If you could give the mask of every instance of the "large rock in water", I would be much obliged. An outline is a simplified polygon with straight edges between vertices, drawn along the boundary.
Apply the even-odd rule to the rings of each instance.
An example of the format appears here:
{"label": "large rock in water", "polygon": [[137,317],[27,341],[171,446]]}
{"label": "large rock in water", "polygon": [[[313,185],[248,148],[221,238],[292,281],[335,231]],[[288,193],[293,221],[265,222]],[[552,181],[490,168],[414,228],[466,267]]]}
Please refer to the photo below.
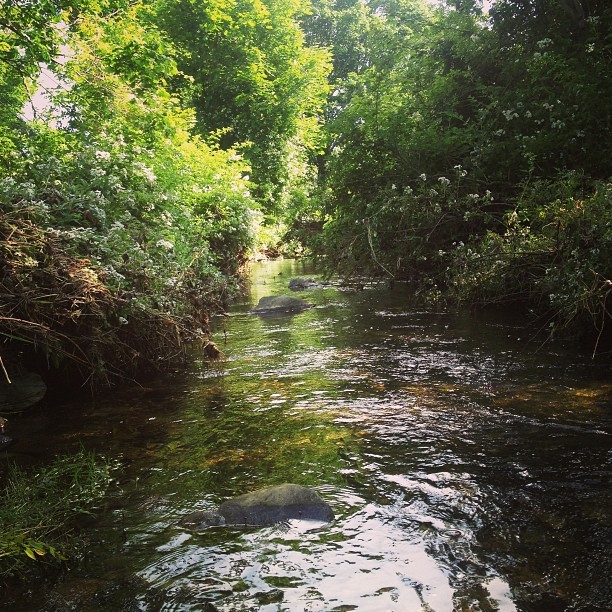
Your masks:
{"label": "large rock in water", "polygon": [[298,485],[286,483],[242,495],[225,502],[220,506],[218,512],[225,518],[226,523],[235,524],[267,525],[290,519],[303,519],[308,520],[331,521],[335,517],[331,508],[315,491]]}
{"label": "large rock in water", "polygon": [[35,373],[27,373],[22,375],[12,376],[10,385],[5,379],[0,382],[0,413],[19,412],[33,405],[42,399],[46,393],[47,389],[46,385],[40,376]]}
{"label": "large rock in water", "polygon": [[253,311],[254,313],[263,314],[281,312],[299,312],[307,309],[313,306],[313,305],[301,299],[288,296],[267,296],[260,299],[258,304]]}
{"label": "large rock in water", "polygon": [[211,512],[201,511],[192,513],[183,519],[183,524],[201,529],[211,526],[222,525],[253,526],[267,526],[293,519],[313,520],[329,522],[335,518],[332,508],[313,490],[294,484],[286,483],[245,494],[229,500],[220,505],[217,512]]}

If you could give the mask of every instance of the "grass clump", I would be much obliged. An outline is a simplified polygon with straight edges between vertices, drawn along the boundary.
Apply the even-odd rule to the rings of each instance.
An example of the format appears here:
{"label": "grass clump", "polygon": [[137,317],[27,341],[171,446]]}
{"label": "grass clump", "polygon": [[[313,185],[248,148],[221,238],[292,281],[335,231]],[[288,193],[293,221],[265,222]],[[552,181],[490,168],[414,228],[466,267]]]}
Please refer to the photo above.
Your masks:
{"label": "grass clump", "polygon": [[0,495],[0,576],[6,577],[18,575],[24,572],[32,562],[40,560],[66,560],[78,544],[74,533],[76,516],[92,513],[97,503],[104,496],[112,479],[112,474],[116,466],[113,462],[82,450],[75,454],[57,457],[50,465],[28,471],[15,465],[10,466],[5,485]]}

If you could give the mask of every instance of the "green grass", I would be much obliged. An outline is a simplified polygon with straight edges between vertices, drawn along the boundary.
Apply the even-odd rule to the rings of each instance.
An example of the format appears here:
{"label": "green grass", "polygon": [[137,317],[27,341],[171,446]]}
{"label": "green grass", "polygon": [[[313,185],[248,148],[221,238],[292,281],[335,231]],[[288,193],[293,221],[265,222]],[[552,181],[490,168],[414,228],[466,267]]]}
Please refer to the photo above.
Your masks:
{"label": "green grass", "polygon": [[27,470],[14,465],[10,466],[5,486],[0,495],[0,576],[17,575],[27,570],[29,564],[44,560],[66,560],[78,541],[74,531],[76,517],[85,514],[91,514],[111,483],[116,464],[81,449],[77,454],[57,457],[50,465]]}

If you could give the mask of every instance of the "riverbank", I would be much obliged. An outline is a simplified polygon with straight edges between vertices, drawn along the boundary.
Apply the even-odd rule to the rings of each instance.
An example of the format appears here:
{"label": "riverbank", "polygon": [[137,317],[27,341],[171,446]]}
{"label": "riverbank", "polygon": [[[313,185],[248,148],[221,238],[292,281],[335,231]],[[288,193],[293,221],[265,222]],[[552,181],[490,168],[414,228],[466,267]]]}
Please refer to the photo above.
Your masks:
{"label": "riverbank", "polygon": [[2,242],[2,264],[0,270],[0,332],[4,339],[0,353],[4,384],[28,370],[66,389],[88,386],[91,391],[148,377],[184,360],[188,343],[208,341],[209,314],[224,310],[239,284],[237,277],[224,276],[214,270],[200,276],[188,269],[181,272],[182,280],[162,289],[158,284],[165,279],[154,277],[155,268],[140,268],[129,275],[125,269],[122,283],[117,285],[91,251],[83,246],[75,251],[69,231],[42,227],[30,218],[26,210],[0,214],[0,238]]}
{"label": "riverbank", "polygon": [[41,574],[59,568],[62,562],[78,556],[82,544],[77,525],[79,516],[91,515],[106,493],[119,462],[105,459],[83,450],[72,454],[57,457],[48,465],[25,468],[10,464],[7,473],[0,469],[0,569],[0,581],[24,581],[33,575],[37,580]]}

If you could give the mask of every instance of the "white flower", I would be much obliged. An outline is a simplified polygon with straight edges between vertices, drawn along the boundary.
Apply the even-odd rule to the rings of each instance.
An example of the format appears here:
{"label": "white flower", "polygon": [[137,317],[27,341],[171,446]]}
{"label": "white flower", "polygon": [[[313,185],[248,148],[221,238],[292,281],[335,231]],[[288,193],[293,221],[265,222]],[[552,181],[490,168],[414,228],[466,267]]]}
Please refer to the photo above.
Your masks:
{"label": "white flower", "polygon": [[451,181],[448,178],[444,177],[439,177],[438,180],[443,186],[445,186],[449,185]]}
{"label": "white flower", "polygon": [[110,152],[98,150],[97,151],[96,149],[95,154],[96,159],[104,161],[110,161],[111,156]]}
{"label": "white flower", "polygon": [[425,173],[422,173],[419,178],[424,181],[428,180],[427,179],[427,177]]}
{"label": "white flower", "polygon": [[156,180],[156,176],[151,169],[144,164],[140,162],[136,162],[134,165],[136,170],[146,179],[153,184]]}
{"label": "white flower", "polygon": [[167,250],[170,251],[174,249],[174,244],[168,240],[162,239],[158,241],[157,240],[156,246]]}

